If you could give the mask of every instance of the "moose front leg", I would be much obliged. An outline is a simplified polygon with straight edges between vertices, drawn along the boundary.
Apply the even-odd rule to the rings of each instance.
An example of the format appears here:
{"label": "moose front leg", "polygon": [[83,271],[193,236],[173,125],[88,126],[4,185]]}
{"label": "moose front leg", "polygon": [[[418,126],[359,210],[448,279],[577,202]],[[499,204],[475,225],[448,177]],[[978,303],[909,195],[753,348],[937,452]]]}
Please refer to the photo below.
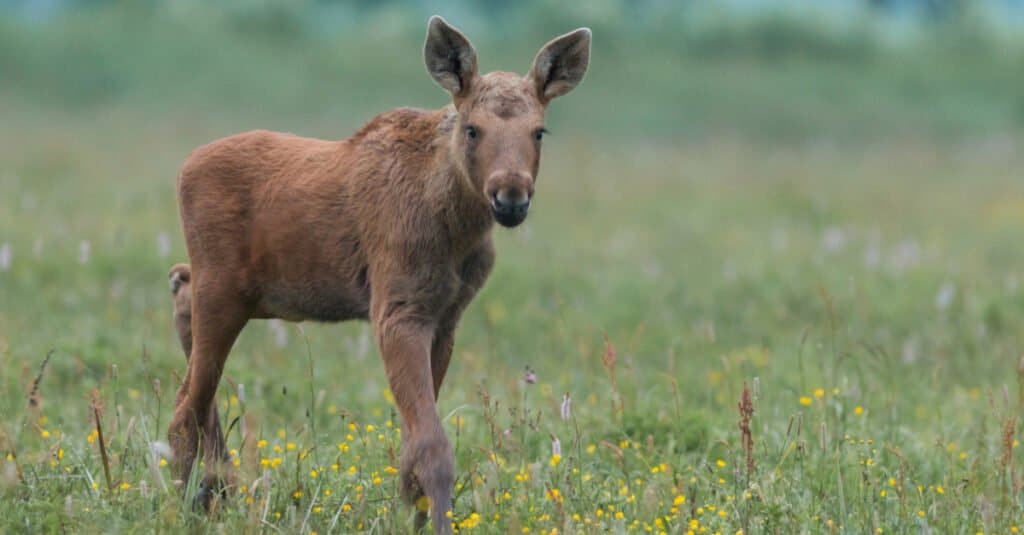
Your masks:
{"label": "moose front leg", "polygon": [[492,242],[487,240],[469,256],[461,267],[461,286],[455,301],[439,319],[431,349],[431,367],[435,399],[438,395],[447,371],[455,341],[455,332],[462,313],[485,282],[494,264],[495,253]]}
{"label": "moose front leg", "polygon": [[[435,533],[451,533],[451,522],[447,515],[451,507],[451,499],[454,482],[454,456],[436,409],[431,368],[431,349],[435,327],[404,310],[393,308],[380,314],[374,314],[379,349],[383,358],[389,384],[403,423],[400,481],[402,497],[408,502],[415,504],[425,496],[429,501]],[[416,525],[421,527],[427,519],[422,510],[417,513]]]}
{"label": "moose front leg", "polygon": [[455,317],[441,323],[436,330],[431,348],[430,357],[430,363],[432,375],[434,400],[438,399],[440,389],[444,380],[451,357],[454,345],[454,336],[456,324],[458,318],[456,313]]}

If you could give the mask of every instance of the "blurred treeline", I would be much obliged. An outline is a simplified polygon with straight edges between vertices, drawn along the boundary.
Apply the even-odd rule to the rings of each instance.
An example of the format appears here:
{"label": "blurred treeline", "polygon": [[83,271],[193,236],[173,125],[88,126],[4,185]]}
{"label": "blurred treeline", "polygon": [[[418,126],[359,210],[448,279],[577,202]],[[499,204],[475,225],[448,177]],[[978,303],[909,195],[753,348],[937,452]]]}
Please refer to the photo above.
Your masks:
{"label": "blurred treeline", "polygon": [[351,127],[382,110],[401,105],[440,106],[447,98],[424,73],[420,49],[427,17],[438,12],[467,33],[478,49],[482,69],[526,71],[536,50],[550,37],[586,24],[595,31],[593,66],[583,89],[558,104],[553,121],[561,128],[616,139],[682,139],[720,136],[789,141],[821,140],[858,141],[899,138],[970,139],[1019,134],[1024,128],[1024,1],[1012,0],[673,0],[589,0],[585,2],[485,0],[480,2],[275,0],[231,1],[0,0],[0,109],[11,113],[38,110],[82,115],[112,108],[148,116],[245,117],[252,121],[285,118],[288,125],[328,119]]}

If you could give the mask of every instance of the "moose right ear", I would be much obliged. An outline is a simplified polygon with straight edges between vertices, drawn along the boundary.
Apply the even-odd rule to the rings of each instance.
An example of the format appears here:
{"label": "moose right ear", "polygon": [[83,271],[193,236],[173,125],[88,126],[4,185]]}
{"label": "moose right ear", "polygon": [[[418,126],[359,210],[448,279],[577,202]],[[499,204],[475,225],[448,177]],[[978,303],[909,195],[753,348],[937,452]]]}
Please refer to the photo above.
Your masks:
{"label": "moose right ear", "polygon": [[475,50],[465,36],[446,22],[442,17],[434,15],[429,21],[424,51],[425,64],[429,73],[440,86],[450,92],[454,98],[465,96],[477,74],[477,62]]}

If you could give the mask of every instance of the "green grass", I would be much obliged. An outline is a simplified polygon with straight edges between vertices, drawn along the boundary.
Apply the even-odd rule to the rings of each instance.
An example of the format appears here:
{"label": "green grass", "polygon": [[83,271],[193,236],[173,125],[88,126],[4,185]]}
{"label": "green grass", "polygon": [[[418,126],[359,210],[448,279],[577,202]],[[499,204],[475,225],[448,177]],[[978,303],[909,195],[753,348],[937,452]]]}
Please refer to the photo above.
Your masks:
{"label": "green grass", "polygon": [[[885,48],[858,24],[833,34],[781,19],[683,25],[668,16],[620,29],[608,3],[577,12],[544,5],[503,14],[503,23],[453,15],[478,46],[482,67],[526,70],[535,50],[552,34],[586,23],[596,31],[593,70],[579,90],[552,105],[535,209],[516,231],[496,230],[499,262],[488,284],[464,316],[439,409],[456,450],[459,482],[453,515],[462,532],[869,533],[1007,533],[1024,522],[1018,423],[1024,403],[1024,156],[1019,149],[1024,120],[1021,49],[939,33],[919,47]],[[399,105],[440,106],[446,98],[424,73],[419,53],[424,16],[396,9],[304,20],[302,8],[267,1],[266,12],[107,6],[39,25],[0,20],[0,455],[0,532],[400,532],[410,527],[412,511],[395,498],[400,433],[368,326],[251,323],[231,354],[219,396],[230,448],[237,450],[236,486],[211,519],[193,514],[149,445],[164,438],[184,360],[173,331],[165,272],[184,257],[173,185],[177,169],[191,148],[236,131],[260,127],[338,139],[374,114]],[[737,408],[746,387],[753,398],[749,472]],[[108,488],[91,406],[98,399],[111,480]],[[559,417],[565,393],[573,400],[570,420]],[[563,454],[554,462],[551,444],[557,437]],[[536,385],[523,381],[527,366],[537,374]]]}
{"label": "green grass", "polygon": [[[520,231],[497,230],[498,264],[487,286],[465,315],[439,407],[456,450],[459,484],[453,513],[463,532],[610,532],[835,533],[1004,533],[1024,521],[1017,427],[1023,397],[1018,366],[1024,340],[1024,159],[1011,143],[942,144],[896,141],[867,145],[800,144],[775,149],[725,138],[693,143],[614,142],[574,130],[565,116],[554,115],[539,183],[536,209]],[[230,447],[237,450],[237,489],[209,520],[191,514],[148,444],[163,439],[184,360],[174,338],[165,276],[168,265],[185,259],[172,188],[177,166],[192,147],[249,124],[339,138],[356,126],[326,115],[301,127],[260,119],[184,114],[163,116],[126,106],[79,114],[0,102],[0,245],[12,251],[10,270],[0,272],[0,447],[0,532],[147,532],[192,529],[213,532],[395,532],[410,527],[411,511],[396,499],[398,425],[367,325],[284,325],[286,343],[263,321],[248,326],[229,359],[220,396]],[[753,391],[753,472],[747,472],[736,411],[745,385]],[[107,487],[89,402],[93,391],[102,401],[102,424],[114,490]],[[53,352],[39,384],[39,407],[29,407],[29,392],[46,353]],[[563,422],[558,410],[567,391],[572,399],[572,419]],[[170,237],[170,254],[160,256],[159,235]],[[552,463],[552,438],[561,443],[561,461]],[[523,382],[526,366],[536,371],[537,385]]]}

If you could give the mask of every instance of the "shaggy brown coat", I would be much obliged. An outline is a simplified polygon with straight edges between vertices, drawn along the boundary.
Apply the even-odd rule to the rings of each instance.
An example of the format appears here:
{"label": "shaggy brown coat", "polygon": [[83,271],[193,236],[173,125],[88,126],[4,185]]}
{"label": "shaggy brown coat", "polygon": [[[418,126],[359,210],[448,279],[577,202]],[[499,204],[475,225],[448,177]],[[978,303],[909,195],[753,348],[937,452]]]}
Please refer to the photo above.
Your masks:
{"label": "shaggy brown coat", "polygon": [[[192,152],[178,178],[180,212],[191,266],[175,265],[170,274],[176,305],[176,327],[189,363],[169,432],[178,477],[187,478],[202,443],[207,471],[200,496],[204,502],[212,496],[224,475],[225,446],[213,400],[226,358],[238,334],[251,318],[333,322],[357,319],[370,320],[404,427],[400,475],[402,495],[411,502],[425,496],[431,505],[435,533],[450,533],[451,493],[455,475],[451,448],[434,405],[452,354],[455,329],[462,311],[483,285],[496,259],[490,232],[494,221],[512,227],[524,221],[532,198],[539,159],[545,109],[550,100],[571,90],[582,80],[589,60],[590,30],[581,29],[552,40],[539,53],[527,77],[503,72],[478,75],[475,52],[464,36],[437,16],[430,20],[424,52],[428,72],[453,96],[453,104],[435,112],[402,108],[377,116],[346,141],[325,141],[266,131],[249,132],[221,139]],[[422,526],[427,516],[419,514],[416,523]]]}

